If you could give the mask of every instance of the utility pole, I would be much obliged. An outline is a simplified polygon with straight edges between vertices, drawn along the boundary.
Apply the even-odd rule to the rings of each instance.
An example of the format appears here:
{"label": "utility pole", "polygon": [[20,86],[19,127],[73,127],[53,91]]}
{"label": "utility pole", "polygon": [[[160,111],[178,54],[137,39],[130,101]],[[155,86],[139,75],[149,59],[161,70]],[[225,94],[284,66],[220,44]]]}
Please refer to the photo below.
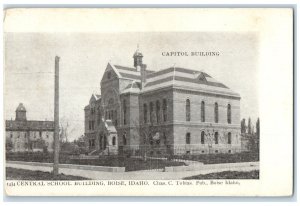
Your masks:
{"label": "utility pole", "polygon": [[59,63],[60,57],[56,56],[55,59],[55,86],[54,105],[54,158],[53,173],[54,177],[58,175],[59,171]]}

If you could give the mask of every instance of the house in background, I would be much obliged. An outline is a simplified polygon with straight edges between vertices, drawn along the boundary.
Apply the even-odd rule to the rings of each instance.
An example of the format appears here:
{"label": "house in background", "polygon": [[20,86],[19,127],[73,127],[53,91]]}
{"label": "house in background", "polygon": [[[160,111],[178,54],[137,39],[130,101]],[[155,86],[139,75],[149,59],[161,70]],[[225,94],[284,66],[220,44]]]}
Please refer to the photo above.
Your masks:
{"label": "house in background", "polygon": [[93,94],[84,110],[85,114],[85,134],[90,150],[99,151],[100,154],[122,154],[125,150],[135,154],[146,148],[149,155],[172,154],[196,154],[219,153],[232,153],[241,151],[240,118],[240,95],[204,72],[175,66],[157,71],[149,70],[142,60],[144,55],[138,50],[133,55],[133,67],[126,67],[108,63],[101,81],[101,95]]}
{"label": "house in background", "polygon": [[14,152],[18,152],[33,151],[31,152],[40,151],[44,151],[46,150],[52,153],[53,149],[54,121],[45,121],[27,120],[26,113],[26,109],[22,103],[20,103],[16,110],[16,116],[15,120],[6,120],[6,148],[7,152],[9,151]]}

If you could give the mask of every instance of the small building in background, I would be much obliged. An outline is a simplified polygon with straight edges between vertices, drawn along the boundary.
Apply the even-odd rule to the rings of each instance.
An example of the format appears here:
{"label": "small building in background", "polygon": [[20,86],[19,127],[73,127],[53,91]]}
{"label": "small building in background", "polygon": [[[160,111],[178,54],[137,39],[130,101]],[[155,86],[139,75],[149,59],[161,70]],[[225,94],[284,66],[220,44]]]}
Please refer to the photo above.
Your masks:
{"label": "small building in background", "polygon": [[22,103],[20,103],[16,110],[16,116],[15,120],[6,120],[6,152],[24,152],[28,151],[29,152],[44,151],[53,152],[54,134],[54,121],[47,121],[27,120],[26,113],[26,109]]}

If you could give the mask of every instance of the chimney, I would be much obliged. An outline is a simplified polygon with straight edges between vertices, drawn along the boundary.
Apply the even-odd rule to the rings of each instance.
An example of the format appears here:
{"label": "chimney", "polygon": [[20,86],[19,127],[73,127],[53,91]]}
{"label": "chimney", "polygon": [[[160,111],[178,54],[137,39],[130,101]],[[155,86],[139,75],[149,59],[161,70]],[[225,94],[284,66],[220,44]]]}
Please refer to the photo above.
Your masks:
{"label": "chimney", "polygon": [[146,64],[142,64],[141,67],[140,71],[141,75],[141,88],[143,88],[145,83],[146,83],[146,71],[147,65]]}

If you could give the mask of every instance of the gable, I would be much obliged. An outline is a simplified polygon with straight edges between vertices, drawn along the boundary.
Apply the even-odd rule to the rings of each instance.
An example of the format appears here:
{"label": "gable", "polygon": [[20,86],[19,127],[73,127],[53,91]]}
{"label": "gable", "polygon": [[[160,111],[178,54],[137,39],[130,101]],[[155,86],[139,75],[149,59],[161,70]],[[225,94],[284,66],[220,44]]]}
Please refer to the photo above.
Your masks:
{"label": "gable", "polygon": [[105,70],[101,80],[101,82],[110,81],[113,79],[121,77],[120,76],[120,75],[116,68],[112,65],[113,64],[108,63]]}
{"label": "gable", "polygon": [[94,103],[96,100],[95,96],[94,95],[93,93],[89,101],[89,103],[90,105]]}

